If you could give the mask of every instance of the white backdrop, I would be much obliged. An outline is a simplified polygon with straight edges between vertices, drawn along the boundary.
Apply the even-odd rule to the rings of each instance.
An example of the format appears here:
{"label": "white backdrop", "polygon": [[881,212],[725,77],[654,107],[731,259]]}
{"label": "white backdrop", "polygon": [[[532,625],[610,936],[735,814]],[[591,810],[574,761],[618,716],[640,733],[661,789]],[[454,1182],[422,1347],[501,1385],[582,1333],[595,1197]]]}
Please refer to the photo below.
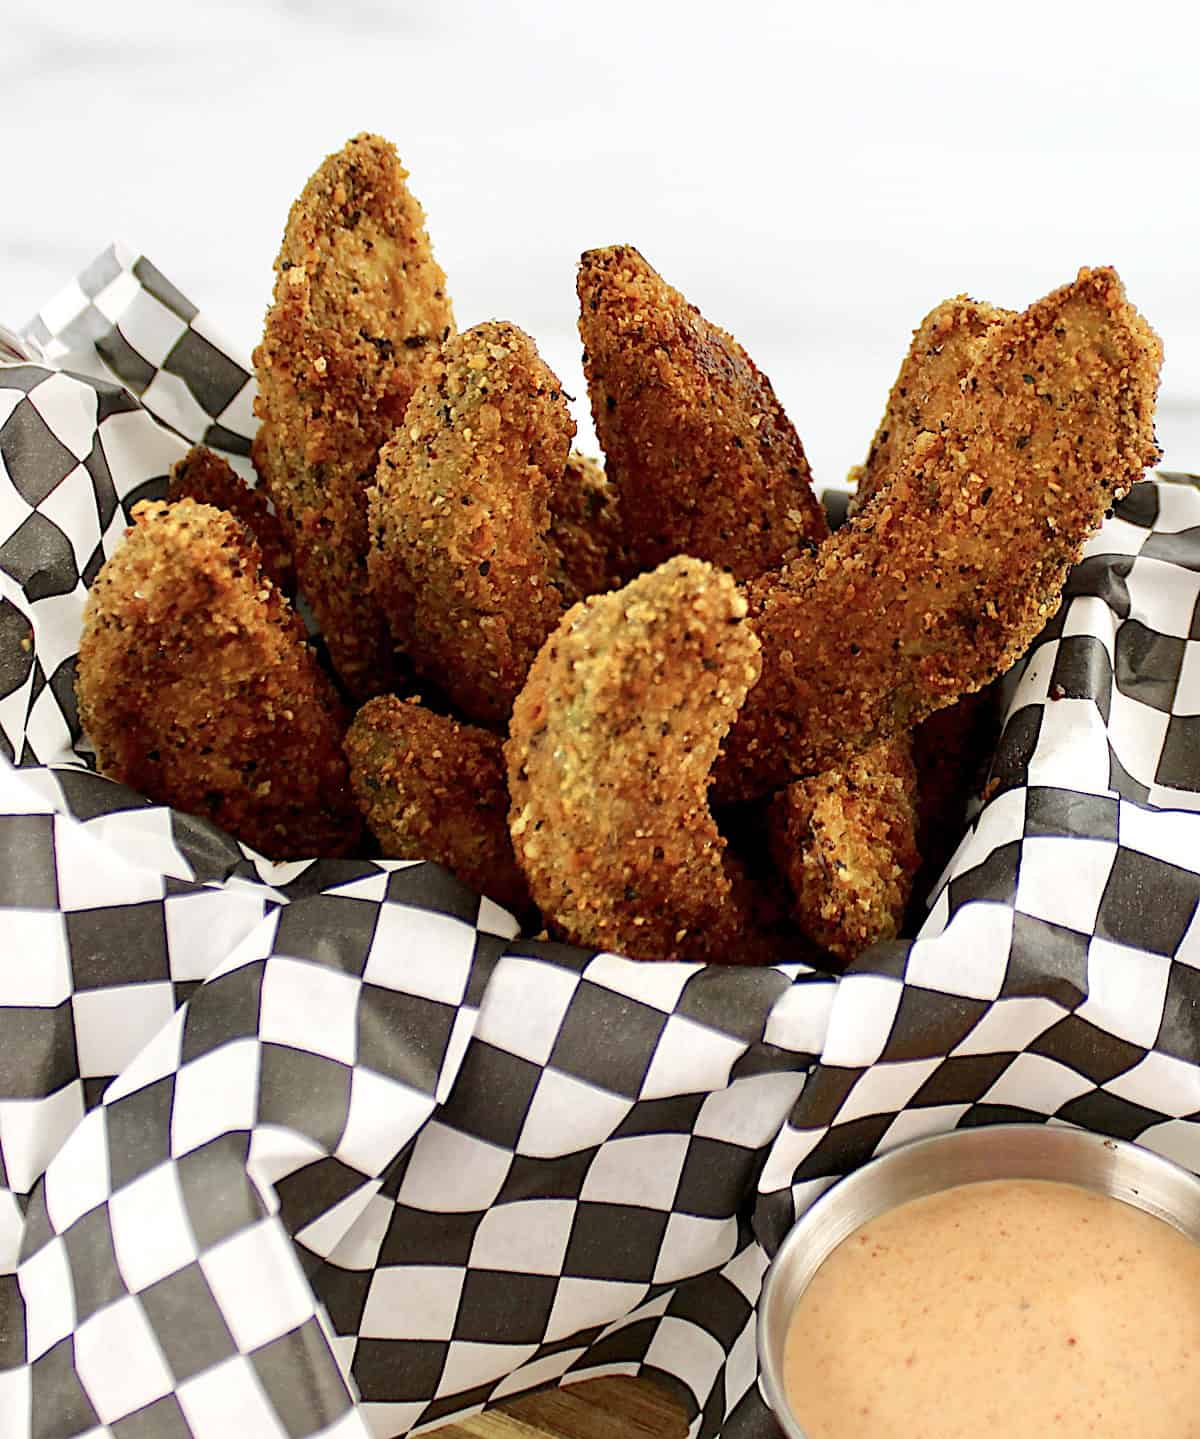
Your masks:
{"label": "white backdrop", "polygon": [[5,191],[0,210],[0,320],[18,324],[110,238],[142,249],[248,351],[270,292],[270,268],[289,203],[319,159],[359,129],[375,129],[398,143],[449,278],[459,324],[507,317],[532,332],[587,418],[575,324],[574,265],[583,247],[630,241],[711,317],[736,333],[771,379],[801,432],[819,481],[838,476],[862,456],[911,328],[936,300],[960,290],[1016,307],[1073,275],[1079,264],[1113,263],[1168,345],[1159,430],[1170,465],[1200,469],[1200,105],[1195,40],[1182,5],[1026,3],[672,3],[638,0],[406,3],[377,0],[259,0],[205,4],[7,1],[0,30]]}

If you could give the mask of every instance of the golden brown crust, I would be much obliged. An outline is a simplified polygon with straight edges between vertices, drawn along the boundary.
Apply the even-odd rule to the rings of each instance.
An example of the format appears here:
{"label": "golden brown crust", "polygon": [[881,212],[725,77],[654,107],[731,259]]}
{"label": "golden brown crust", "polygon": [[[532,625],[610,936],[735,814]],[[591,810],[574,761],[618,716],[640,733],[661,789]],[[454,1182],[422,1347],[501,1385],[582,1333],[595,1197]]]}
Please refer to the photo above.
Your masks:
{"label": "golden brown crust", "polygon": [[170,470],[166,500],[171,503],[187,498],[215,507],[233,515],[247,526],[259,544],[264,572],[287,595],[295,592],[295,568],[278,519],[269,506],[264,494],[246,484],[225,459],[203,445],[195,445]]}
{"label": "golden brown crust", "polygon": [[775,797],[769,814],[773,854],[791,887],[793,917],[803,933],[845,964],[875,943],[898,935],[920,860],[916,843],[916,777],[908,734],[869,747],[841,768],[795,782]]}
{"label": "golden brown crust", "polygon": [[1152,425],[1162,345],[1128,301],[1113,270],[1090,270],[1018,316],[989,328],[942,431],[919,434],[880,495],[827,541],[816,555],[748,585],[751,618],[763,645],[763,678],[748,699],[716,771],[720,790],[728,796],[748,796],[838,764],[842,757],[906,728],[1003,672],[1033,640],[1060,603],[1065,575],[1116,495],[1124,494],[1158,456]]}
{"label": "golden brown crust", "polygon": [[1013,313],[961,295],[937,305],[918,326],[888,398],[884,414],[872,442],[866,461],[856,472],[857,488],[851,510],[862,509],[897,465],[918,433],[943,429],[963,376],[968,370],[976,350],[975,342],[994,324],[1013,317]]}
{"label": "golden brown crust", "polygon": [[780,565],[805,552],[828,533],[824,515],[812,492],[809,469],[801,443],[768,382],[735,339],[711,323],[661,278],[632,246],[616,246],[584,253],[578,275],[584,360],[594,420],[606,458],[608,477],[620,496],[631,573],[649,569],[678,553],[697,555],[744,579]]}
{"label": "golden brown crust", "polygon": [[740,960],[761,958],[743,877],[729,858],[707,805],[708,772],[727,728],[758,673],[758,643],[744,623],[745,603],[730,576],[701,561],[679,556],[616,592],[593,598],[569,611],[540,652],[514,708],[507,756],[513,842],[536,902],[557,931],[574,942],[648,959]]}
{"label": "golden brown crust", "polygon": [[356,715],[345,740],[351,779],[360,808],[385,857],[440,862],[470,888],[495,900],[519,916],[532,909],[527,886],[516,860],[508,830],[509,800],[500,737],[427,710],[418,702],[383,695],[368,702]]}
{"label": "golden brown crust", "polygon": [[401,420],[424,363],[454,326],[443,272],[433,258],[421,208],[405,186],[406,173],[388,141],[361,134],[321,164],[291,209],[278,261],[274,298],[255,360],[259,391],[256,409],[262,423],[253,447],[254,460],[295,555],[301,589],[312,606],[334,664],[351,693],[361,697],[391,688],[394,660],[385,626],[368,591],[366,497],[381,447]]}
{"label": "golden brown crust", "polygon": [[419,671],[437,683],[467,716],[484,724],[503,725],[538,649],[564,611],[556,560],[548,541],[550,492],[564,470],[574,428],[560,383],[539,357],[530,338],[513,325],[488,321],[448,340],[414,394],[402,426],[382,451],[370,503],[372,541],[370,572],[375,600],[387,616],[398,647],[404,648]]}
{"label": "golden brown crust", "polygon": [[145,503],[134,509],[135,524],[94,581],[85,608],[76,685],[82,726],[94,745],[102,772],[139,790],[153,800],[210,819],[273,860],[339,856],[352,850],[361,832],[340,741],[345,719],[327,676],[319,669],[292,607],[261,569],[261,552],[251,533],[231,515],[188,499],[175,504]]}
{"label": "golden brown crust", "polygon": [[629,565],[622,552],[623,536],[615,487],[608,482],[601,462],[572,450],[561,478],[550,492],[550,544],[558,560],[558,584],[567,605],[620,586]]}

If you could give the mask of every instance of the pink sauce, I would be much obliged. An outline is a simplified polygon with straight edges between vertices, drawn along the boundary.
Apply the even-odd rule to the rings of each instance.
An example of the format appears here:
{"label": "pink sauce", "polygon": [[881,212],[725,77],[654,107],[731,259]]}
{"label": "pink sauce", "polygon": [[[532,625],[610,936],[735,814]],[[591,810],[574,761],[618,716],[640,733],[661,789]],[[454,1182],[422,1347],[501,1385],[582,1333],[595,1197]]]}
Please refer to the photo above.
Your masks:
{"label": "pink sauce", "polygon": [[900,1206],[852,1233],[825,1261],[797,1305],[785,1342],[784,1385],[792,1410],[810,1439],[951,1439],[1105,1436],[1142,1439],[1200,1439],[1200,1247],[1164,1222],[1119,1201],[1064,1184],[1037,1181],[996,1181],[959,1187]]}

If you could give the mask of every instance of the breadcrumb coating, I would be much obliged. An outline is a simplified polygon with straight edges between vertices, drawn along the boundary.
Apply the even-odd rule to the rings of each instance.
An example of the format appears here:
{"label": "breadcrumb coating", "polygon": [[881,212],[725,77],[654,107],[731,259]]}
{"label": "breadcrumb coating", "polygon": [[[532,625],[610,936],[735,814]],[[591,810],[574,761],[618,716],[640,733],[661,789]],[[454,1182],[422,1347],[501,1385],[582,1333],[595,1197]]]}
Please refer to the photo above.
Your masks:
{"label": "breadcrumb coating", "polygon": [[851,511],[863,508],[888,476],[893,474],[919,432],[944,429],[959,386],[975,355],[977,341],[994,323],[1013,318],[1013,313],[960,295],[936,306],[918,326],[889,395],[885,411],[864,464],[852,473],[858,484]]}
{"label": "breadcrumb coating", "polygon": [[874,943],[894,938],[899,932],[920,860],[916,843],[916,776],[908,734],[870,746],[841,768],[794,782],[773,799],[769,819],[773,854],[792,891],[792,915],[802,932],[845,965]]}
{"label": "breadcrumb coating", "polygon": [[601,462],[572,450],[561,478],[552,488],[550,496],[550,544],[558,560],[558,584],[567,605],[620,586],[628,564],[622,552],[623,541],[616,490],[608,481]]}
{"label": "breadcrumb coating", "polygon": [[506,751],[514,847],[538,906],[556,931],[574,942],[642,958],[737,962],[763,958],[744,876],[730,858],[707,805],[708,776],[720,743],[759,670],[758,642],[744,621],[747,608],[731,577],[704,562],[680,555],[623,588],[573,607],[542,648],[514,708]]}
{"label": "breadcrumb coating", "polygon": [[230,513],[247,526],[259,544],[264,572],[287,595],[295,592],[295,567],[278,519],[262,492],[247,485],[225,459],[203,445],[195,445],[171,468],[166,499],[171,503],[187,498]]}
{"label": "breadcrumb coating", "polygon": [[250,531],[231,515],[188,499],[175,504],[141,503],[121,545],[102,567],[86,599],[76,684],[81,724],[95,748],[99,770],[157,801],[210,820],[273,860],[341,856],[353,850],[361,831],[341,744],[345,719],[331,683],[316,662],[296,613],[261,567],[261,552]]}
{"label": "breadcrumb coating", "polygon": [[906,728],[1002,673],[1026,648],[1060,605],[1065,576],[1115,497],[1124,494],[1159,456],[1152,425],[1162,348],[1158,338],[1127,300],[1115,271],[1083,269],[1075,281],[986,332],[943,429],[920,432],[876,498],[830,538],[816,555],[748,585],[751,620],[763,644],[763,673],[730,736],[715,776],[722,796],[746,797],[837,765],[845,756]]}
{"label": "breadcrumb coating", "polygon": [[812,491],[809,468],[800,440],[766,380],[734,337],[712,324],[628,245],[585,252],[577,275],[585,369],[596,429],[606,456],[608,478],[619,494],[631,574],[649,569],[680,552],[703,558],[745,579],[797,558],[829,533],[824,514]]}
{"label": "breadcrumb coating", "polygon": [[454,327],[444,274],[432,256],[421,207],[406,188],[406,174],[391,143],[363,133],[321,164],[291,209],[276,267],[277,279],[263,339],[254,356],[259,392],[255,410],[262,422],[253,447],[254,460],[295,556],[300,588],[311,605],[336,668],[349,691],[360,698],[392,688],[395,661],[386,627],[369,591],[366,562],[368,543],[366,490],[374,474],[380,449],[400,423],[424,363]]}
{"label": "breadcrumb coating", "polygon": [[509,802],[501,738],[489,732],[431,712],[418,702],[383,695],[370,701],[357,712],[345,739],[351,779],[361,811],[386,858],[427,860],[442,864],[465,884],[521,916],[532,909],[528,889],[515,857],[507,825]]}
{"label": "breadcrumb coating", "polygon": [[514,325],[488,321],[450,339],[415,391],[402,426],[382,451],[370,503],[372,542],[370,572],[375,599],[388,618],[397,646],[406,651],[419,672],[435,681],[468,717],[486,725],[503,726],[539,647],[564,613],[563,596],[556,584],[557,562],[550,544],[550,495],[566,464],[574,427],[559,381],[539,357],[531,339]]}

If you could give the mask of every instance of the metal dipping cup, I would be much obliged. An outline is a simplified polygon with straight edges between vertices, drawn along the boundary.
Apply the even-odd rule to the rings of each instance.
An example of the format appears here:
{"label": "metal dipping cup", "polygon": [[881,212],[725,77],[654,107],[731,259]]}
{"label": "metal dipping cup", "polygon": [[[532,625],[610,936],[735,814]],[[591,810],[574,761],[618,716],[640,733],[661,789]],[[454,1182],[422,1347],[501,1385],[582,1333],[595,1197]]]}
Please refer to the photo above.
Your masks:
{"label": "metal dipping cup", "polygon": [[1136,1145],[1078,1129],[1018,1124],[958,1130],[905,1144],[868,1163],[833,1186],[804,1213],[781,1244],[766,1275],[758,1310],[757,1345],[763,1393],[787,1439],[810,1439],[788,1406],[783,1383],[784,1342],[795,1307],[819,1267],[842,1240],[866,1223],[901,1204],[954,1187],[977,1182],[1016,1179],[1057,1181],[1116,1198],[1166,1222],[1200,1244],[1200,1179],[1183,1168]]}

